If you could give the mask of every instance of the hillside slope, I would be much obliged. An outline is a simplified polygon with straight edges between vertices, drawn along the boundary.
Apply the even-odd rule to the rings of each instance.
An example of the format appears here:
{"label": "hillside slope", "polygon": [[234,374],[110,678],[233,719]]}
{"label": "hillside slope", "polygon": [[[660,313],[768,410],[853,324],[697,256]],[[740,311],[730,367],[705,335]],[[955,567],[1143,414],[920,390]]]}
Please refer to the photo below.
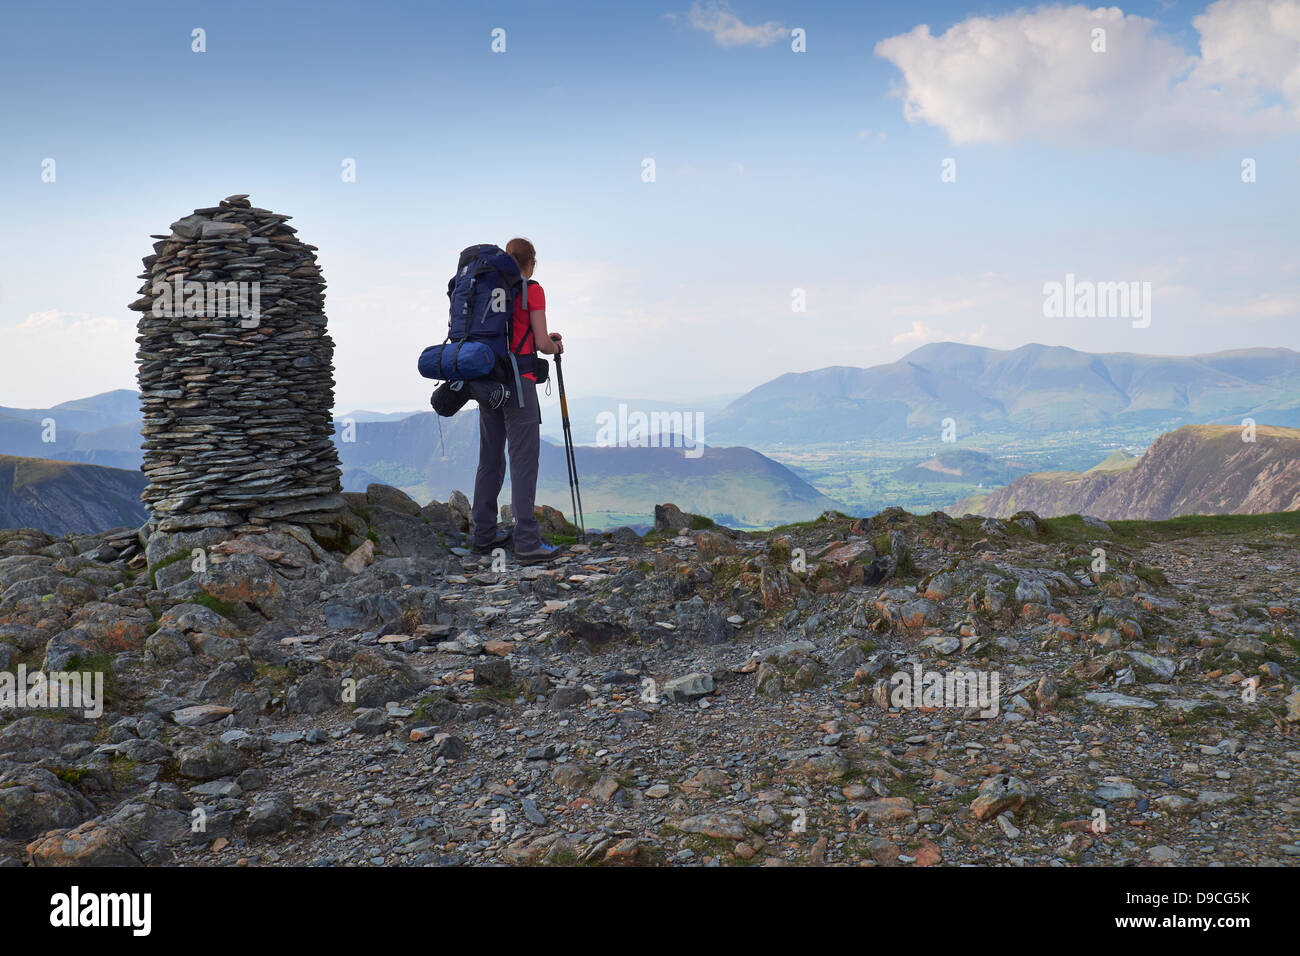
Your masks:
{"label": "hillside slope", "polygon": [[1254,514],[1300,510],[1300,430],[1263,426],[1257,429],[1255,442],[1243,442],[1240,426],[1197,425],[1183,427],[1158,439],[1131,467],[1099,467],[1086,472],[1049,472],[1027,475],[977,501],[960,502],[953,510],[962,512],[974,506],[983,514],[1002,518],[1021,510],[1032,510],[1045,517],[1081,513],[1108,519],[1160,520],[1190,514]]}
{"label": "hillside slope", "polygon": [[146,520],[147,512],[139,497],[146,483],[142,473],[94,465],[0,455],[0,528],[34,527],[51,534],[97,532],[123,526],[138,526]]}
{"label": "hillside slope", "polygon": [[932,456],[897,470],[893,475],[901,481],[916,483],[929,482],[1004,485],[1030,470],[1012,461],[996,458],[986,452],[970,449],[941,450]]}

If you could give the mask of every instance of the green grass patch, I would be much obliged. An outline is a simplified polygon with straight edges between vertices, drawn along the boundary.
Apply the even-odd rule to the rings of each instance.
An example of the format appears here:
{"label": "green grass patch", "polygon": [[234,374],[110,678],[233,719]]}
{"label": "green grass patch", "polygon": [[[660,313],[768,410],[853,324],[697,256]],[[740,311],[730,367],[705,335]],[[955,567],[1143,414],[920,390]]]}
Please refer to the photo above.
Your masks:
{"label": "green grass patch", "polygon": [[220,615],[233,621],[236,611],[235,604],[223,601],[208,594],[204,593],[191,598],[193,603],[206,607]]}
{"label": "green grass patch", "polygon": [[[816,518],[807,521],[784,524],[772,528],[766,533],[774,536],[798,530],[806,530],[823,527],[829,520],[824,512]],[[835,510],[832,514],[837,518],[847,520],[854,520],[848,516]]]}
{"label": "green grass patch", "polygon": [[1154,586],[1164,586],[1168,585],[1168,580],[1164,573],[1158,569],[1144,565],[1134,563],[1131,569],[1136,576],[1148,584]]}
{"label": "green grass patch", "polygon": [[734,855],[734,849],[738,841],[727,838],[718,838],[700,834],[688,834],[683,841],[684,846],[694,851],[698,857],[717,857],[736,865],[751,865],[751,861],[746,861]]}
{"label": "green grass patch", "polygon": [[157,572],[162,569],[177,563],[191,558],[190,552],[182,550],[168,556],[159,561],[158,563],[150,566],[148,570],[149,583],[153,589],[157,589]]}
{"label": "green grass patch", "polygon": [[441,722],[440,718],[437,718],[433,712],[433,708],[442,706],[452,699],[447,695],[437,693],[424,696],[417,704],[415,708],[415,716],[420,720],[435,722]]}
{"label": "green grass patch", "polygon": [[256,678],[267,678],[277,685],[285,685],[293,681],[295,673],[291,667],[283,665],[272,665],[262,661],[257,661],[253,663]]}
{"label": "green grass patch", "polygon": [[89,769],[81,765],[80,767],[62,767],[54,768],[52,771],[57,778],[69,785],[75,787],[79,787],[81,781],[85,776]]}
{"label": "green grass patch", "polygon": [[111,761],[110,770],[114,783],[114,788],[120,790],[131,783],[138,763],[133,759],[120,754],[114,754]]}
{"label": "green grass patch", "polygon": [[1042,519],[1050,534],[1060,540],[1080,544],[1106,539],[1133,544],[1201,536],[1224,537],[1238,535],[1258,535],[1272,533],[1300,534],[1300,511],[1245,515],[1190,515],[1160,521],[1130,520],[1109,521],[1110,532],[1085,525],[1079,515]]}
{"label": "green grass patch", "polygon": [[584,861],[581,857],[576,848],[566,846],[555,850],[547,854],[538,862],[537,866],[550,867],[570,867],[593,866],[596,861]]}
{"label": "green grass patch", "polygon": [[81,657],[73,657],[63,670],[69,671],[99,673],[103,674],[103,705],[107,707],[116,703],[119,698],[120,686],[114,667],[114,655],[105,652]]}
{"label": "green grass patch", "polygon": [[500,702],[512,702],[516,696],[520,696],[520,690],[515,684],[501,686],[484,686],[474,689],[473,696],[478,700],[490,700]]}

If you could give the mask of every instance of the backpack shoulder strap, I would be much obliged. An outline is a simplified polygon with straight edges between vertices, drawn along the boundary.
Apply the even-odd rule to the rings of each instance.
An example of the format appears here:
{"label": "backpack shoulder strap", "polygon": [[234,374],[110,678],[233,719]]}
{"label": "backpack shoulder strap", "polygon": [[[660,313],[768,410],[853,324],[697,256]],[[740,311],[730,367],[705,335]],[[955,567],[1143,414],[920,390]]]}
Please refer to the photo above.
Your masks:
{"label": "backpack shoulder strap", "polygon": [[[533,347],[525,352],[524,345],[529,339],[534,337],[531,321],[531,312],[528,301],[528,287],[533,284],[531,280],[524,278],[521,294],[525,319],[525,333],[520,337],[517,349],[512,345],[511,350],[521,355],[536,353],[536,344],[534,338]],[[510,337],[513,343],[513,331]]]}

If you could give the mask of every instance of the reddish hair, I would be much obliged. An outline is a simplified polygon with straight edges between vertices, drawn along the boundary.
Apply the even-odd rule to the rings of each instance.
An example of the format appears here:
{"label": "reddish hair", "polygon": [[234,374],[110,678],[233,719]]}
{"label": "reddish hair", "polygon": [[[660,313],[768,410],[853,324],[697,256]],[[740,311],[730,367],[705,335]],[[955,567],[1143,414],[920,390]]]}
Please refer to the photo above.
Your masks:
{"label": "reddish hair", "polygon": [[510,240],[506,247],[506,252],[514,258],[521,271],[525,270],[536,261],[536,251],[534,246],[528,239],[517,237]]}

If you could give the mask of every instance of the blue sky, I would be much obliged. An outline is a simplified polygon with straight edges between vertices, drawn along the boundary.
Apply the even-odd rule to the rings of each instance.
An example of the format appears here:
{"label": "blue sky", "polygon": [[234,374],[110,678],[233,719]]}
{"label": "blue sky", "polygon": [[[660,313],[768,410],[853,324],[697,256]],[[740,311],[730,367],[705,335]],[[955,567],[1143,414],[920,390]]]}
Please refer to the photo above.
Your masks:
{"label": "blue sky", "polygon": [[[567,337],[566,382],[574,394],[673,399],[743,391],[785,371],[892,361],[925,341],[954,340],[1010,349],[1031,340],[1097,351],[1180,353],[1266,345],[1300,348],[1300,0],[1223,0],[1216,4],[1140,4],[1093,15],[1087,7],[941,3],[669,3],[131,3],[53,3],[5,9],[0,28],[0,405],[43,405],[134,383],[133,300],[150,233],[233,192],[293,217],[303,239],[319,247],[336,355],[338,408],[420,409],[430,389],[415,373],[415,357],[445,330],[445,282],[461,246],[523,234],[535,241],[552,325]],[[1150,281],[1155,292],[1149,328],[1114,319],[1044,319],[1042,286],[1069,273],[1102,281]],[[1108,30],[1106,52],[1088,49],[1094,26]],[[807,52],[791,51],[791,29],[806,30]],[[191,52],[193,28],[206,30],[207,52]],[[1241,182],[1241,161],[1255,160],[1257,182]],[[357,161],[357,182],[341,181],[344,158]],[[806,290],[807,312],[791,311],[793,289]],[[940,182],[943,160],[956,160],[956,182]],[[43,159],[56,160],[56,182],[41,182]],[[489,48],[496,27],[506,30],[506,53]],[[641,181],[645,157],[656,161],[656,181]]]}

